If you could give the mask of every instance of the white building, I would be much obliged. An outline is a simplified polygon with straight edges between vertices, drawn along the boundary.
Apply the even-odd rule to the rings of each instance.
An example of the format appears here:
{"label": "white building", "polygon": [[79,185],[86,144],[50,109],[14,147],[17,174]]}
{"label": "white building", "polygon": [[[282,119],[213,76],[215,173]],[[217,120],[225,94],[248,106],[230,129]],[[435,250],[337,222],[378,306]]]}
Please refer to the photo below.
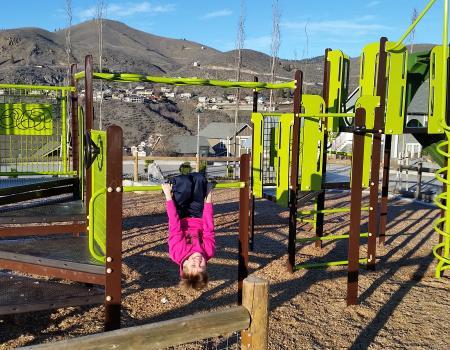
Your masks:
{"label": "white building", "polygon": [[141,90],[136,90],[136,93],[134,93],[138,96],[149,97],[153,95],[153,90],[147,89],[143,89]]}
{"label": "white building", "polygon": [[135,103],[144,103],[145,98],[141,96],[133,95],[129,96],[124,97],[124,101],[126,102]]}
{"label": "white building", "polygon": [[179,94],[179,97],[182,99],[189,99],[193,96],[192,95],[191,93],[183,93]]}

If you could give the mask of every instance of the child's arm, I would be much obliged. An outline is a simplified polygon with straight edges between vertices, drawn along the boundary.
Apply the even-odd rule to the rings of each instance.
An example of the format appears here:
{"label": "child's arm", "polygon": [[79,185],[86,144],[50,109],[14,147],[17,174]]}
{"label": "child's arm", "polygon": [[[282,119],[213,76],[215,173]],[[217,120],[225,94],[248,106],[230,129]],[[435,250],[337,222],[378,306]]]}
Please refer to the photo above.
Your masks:
{"label": "child's arm", "polygon": [[169,221],[169,236],[168,240],[169,248],[169,254],[172,260],[176,262],[176,263],[180,263],[184,256],[186,245],[183,233],[181,229],[181,223],[178,215],[176,209],[175,204],[172,198],[171,190],[172,188],[170,184],[163,184],[162,188],[166,198],[166,205],[167,213]]}
{"label": "child's arm", "polygon": [[205,250],[208,259],[214,255],[215,249],[215,237],[213,212],[212,197],[212,187],[207,188],[209,191],[204,204],[202,220],[203,222],[203,242]]}

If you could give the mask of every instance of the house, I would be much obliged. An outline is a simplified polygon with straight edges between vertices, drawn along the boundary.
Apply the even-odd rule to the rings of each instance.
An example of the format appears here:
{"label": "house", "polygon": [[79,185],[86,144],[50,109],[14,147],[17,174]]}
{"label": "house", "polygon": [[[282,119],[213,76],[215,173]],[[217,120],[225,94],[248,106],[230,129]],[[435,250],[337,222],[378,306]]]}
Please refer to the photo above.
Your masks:
{"label": "house", "polygon": [[165,87],[161,87],[160,90],[162,93],[168,93],[172,91],[171,88]]}
{"label": "house", "polygon": [[143,96],[132,95],[124,97],[124,101],[126,102],[137,103],[144,103],[145,98]]}
{"label": "house", "polygon": [[173,92],[167,92],[163,95],[167,98],[175,98],[175,93]]}
{"label": "house", "polygon": [[153,96],[153,90],[149,89],[139,89],[141,90],[136,90],[136,95],[138,96],[149,97]]}
{"label": "house", "polygon": [[141,150],[139,146],[131,146],[131,152],[132,156],[136,156],[136,153],[138,157],[145,157],[146,155],[146,151],[142,149]]}
{"label": "house", "polygon": [[[187,156],[196,156],[197,152],[197,136],[185,135],[177,135],[171,137],[169,141],[171,147],[171,151],[177,154]],[[209,156],[214,154],[214,150],[210,145],[207,138],[201,136],[198,138],[199,144],[199,153],[200,157],[204,157]]]}
{"label": "house", "polygon": [[190,99],[192,96],[192,94],[190,93],[180,93],[179,96],[181,99]]}
{"label": "house", "polygon": [[253,102],[253,96],[245,96],[244,100],[245,100],[247,104],[252,104]]}
{"label": "house", "polygon": [[199,96],[198,98],[198,102],[201,103],[207,103],[209,102],[209,98],[205,96]]}
{"label": "house", "polygon": [[[234,155],[234,147],[235,123],[230,123],[214,122],[207,125],[204,129],[200,131],[199,135],[208,139],[209,144],[212,148],[216,156],[230,156]],[[237,125],[236,142],[237,147],[236,152],[236,156],[240,156],[242,153],[246,153],[247,148],[244,145],[248,143],[248,139],[252,137],[252,129],[247,123],[240,123]]]}
{"label": "house", "polygon": [[235,96],[237,95],[229,94],[225,96],[227,97],[225,98],[229,101],[227,102],[235,102],[237,97]]}

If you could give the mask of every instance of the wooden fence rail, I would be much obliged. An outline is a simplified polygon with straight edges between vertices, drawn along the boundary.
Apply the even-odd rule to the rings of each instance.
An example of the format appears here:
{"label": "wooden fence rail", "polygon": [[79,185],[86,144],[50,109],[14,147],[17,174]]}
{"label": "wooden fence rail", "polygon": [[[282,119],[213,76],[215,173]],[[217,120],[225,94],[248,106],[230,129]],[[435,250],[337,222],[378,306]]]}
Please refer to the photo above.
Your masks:
{"label": "wooden fence rail", "polygon": [[168,160],[172,161],[172,160],[185,162],[188,161],[196,161],[196,171],[198,172],[202,161],[228,162],[234,161],[238,161],[241,159],[238,157],[172,157],[154,156],[150,156],[140,157],[137,155],[132,156],[124,156],[123,159],[124,161],[131,160],[134,162],[133,171],[133,178],[135,182],[139,181],[139,160]]}
{"label": "wooden fence rail", "polygon": [[241,349],[267,349],[268,343],[268,282],[262,279],[250,275],[244,280],[243,289],[243,301],[242,305],[223,310],[183,317],[160,322],[81,337],[52,343],[26,347],[21,349],[52,350],[78,350],[125,349],[141,350],[160,349],[231,333],[242,331]]}

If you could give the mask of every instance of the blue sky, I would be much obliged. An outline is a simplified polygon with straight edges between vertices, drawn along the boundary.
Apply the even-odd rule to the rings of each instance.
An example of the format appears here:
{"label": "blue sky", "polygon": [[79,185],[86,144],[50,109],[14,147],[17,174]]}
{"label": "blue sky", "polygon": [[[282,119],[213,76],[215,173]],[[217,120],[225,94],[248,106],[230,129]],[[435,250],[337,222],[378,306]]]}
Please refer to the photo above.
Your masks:
{"label": "blue sky", "polygon": [[[342,50],[351,56],[358,56],[364,45],[378,40],[380,36],[386,36],[391,40],[397,40],[409,26],[413,7],[421,12],[430,0],[279,0],[279,6],[281,13],[281,44],[279,54],[281,58],[298,59],[321,55],[326,47]],[[175,38],[184,38],[210,46],[222,51],[227,51],[235,48],[240,7],[240,0],[221,1],[217,0],[103,0],[107,5],[106,17],[123,22],[132,27],[152,34]],[[64,28],[68,24],[65,10],[66,0],[18,0],[16,1],[2,1],[2,9],[0,13],[1,28],[38,27],[52,31],[56,28]],[[272,28],[272,0],[245,0],[245,43],[243,47],[269,53]],[[439,43],[441,41],[443,0],[438,0],[417,28],[415,42]],[[74,25],[95,17],[97,0],[72,0],[73,18]]]}

